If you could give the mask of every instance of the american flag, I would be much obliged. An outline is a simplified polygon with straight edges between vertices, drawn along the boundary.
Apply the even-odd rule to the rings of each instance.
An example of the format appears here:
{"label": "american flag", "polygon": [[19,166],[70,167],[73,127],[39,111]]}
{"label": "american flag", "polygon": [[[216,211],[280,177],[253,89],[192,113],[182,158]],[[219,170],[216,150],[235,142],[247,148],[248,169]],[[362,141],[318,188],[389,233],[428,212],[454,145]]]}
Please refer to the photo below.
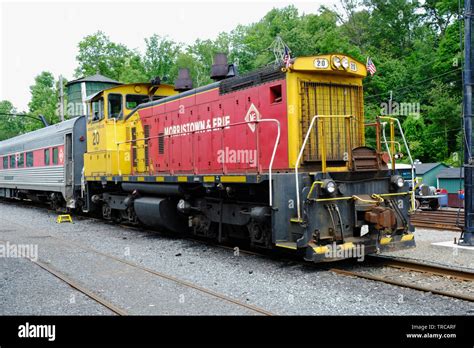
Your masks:
{"label": "american flag", "polygon": [[377,71],[375,66],[371,59],[370,58],[369,56],[367,59],[366,67],[369,72],[371,75],[372,76],[374,75],[376,71]]}
{"label": "american flag", "polygon": [[288,68],[289,68],[291,61],[290,51],[288,47],[285,45],[284,51],[283,62],[285,63],[285,67]]}

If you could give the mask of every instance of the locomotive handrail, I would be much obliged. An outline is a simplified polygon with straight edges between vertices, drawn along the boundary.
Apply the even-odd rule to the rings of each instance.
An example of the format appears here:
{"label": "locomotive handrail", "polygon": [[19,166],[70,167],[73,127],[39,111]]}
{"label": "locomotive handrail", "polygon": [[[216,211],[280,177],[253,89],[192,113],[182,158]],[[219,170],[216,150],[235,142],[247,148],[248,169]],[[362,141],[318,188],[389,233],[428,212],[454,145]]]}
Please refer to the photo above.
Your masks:
{"label": "locomotive handrail", "polygon": [[388,147],[388,142],[386,138],[385,128],[386,124],[386,122],[382,122],[382,134],[384,141],[385,146],[388,154],[391,159],[392,157],[391,152],[389,146]]}
{"label": "locomotive handrail", "polygon": [[[300,162],[304,152],[305,148],[313,127],[316,121],[317,120],[327,118],[338,118],[351,119],[354,117],[351,115],[315,115],[311,120],[309,127],[302,145],[295,165],[295,176],[296,188],[297,210],[297,217],[298,221],[301,221],[301,214],[300,197],[298,175],[298,170]],[[321,156],[323,171],[325,171],[326,165],[325,141],[324,134],[324,130],[323,128],[322,135],[323,133],[322,142]],[[349,154],[351,151],[351,149],[348,149]]]}
{"label": "locomotive handrail", "polygon": [[[408,156],[410,160],[411,168],[412,187],[411,202],[411,210],[415,212],[415,188],[414,190],[415,182],[414,163],[411,154],[399,119],[393,117],[385,116],[378,116],[379,119],[385,119],[390,121],[391,135],[391,144],[394,148],[394,138],[395,137],[394,130],[394,122],[396,122],[403,140]],[[391,155],[392,167],[392,171],[395,167],[395,154],[393,153]],[[383,134],[387,148],[388,147],[385,135],[385,127],[383,127]],[[391,152],[395,152],[393,147]]]}
{"label": "locomotive handrail", "polygon": [[[272,169],[281,134],[281,128],[280,121],[276,119],[260,119],[252,121],[245,121],[233,123],[226,125],[211,127],[204,130],[197,130],[175,133],[177,134],[164,134],[150,137],[146,138],[142,138],[120,142],[116,142],[117,150],[118,150],[119,145],[124,144],[131,143],[135,143],[138,141],[144,141],[161,138],[167,137],[180,136],[187,134],[192,134],[210,131],[217,129],[224,129],[233,126],[243,125],[250,124],[256,124],[258,128],[258,123],[263,122],[269,122],[276,123],[277,127],[277,135],[269,165],[268,171],[269,181],[269,204],[272,208],[273,204],[272,179]],[[257,149],[258,147],[258,139],[257,141]],[[257,169],[258,172],[258,166]]]}

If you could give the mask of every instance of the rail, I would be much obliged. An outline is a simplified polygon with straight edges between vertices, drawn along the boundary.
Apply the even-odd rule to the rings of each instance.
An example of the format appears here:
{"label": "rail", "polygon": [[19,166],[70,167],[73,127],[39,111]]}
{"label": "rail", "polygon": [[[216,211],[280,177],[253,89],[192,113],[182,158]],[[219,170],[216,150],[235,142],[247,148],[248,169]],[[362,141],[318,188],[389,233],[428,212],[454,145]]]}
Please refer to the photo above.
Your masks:
{"label": "rail", "polygon": [[[299,153],[295,166],[296,197],[297,203],[297,217],[298,221],[301,221],[301,210],[300,197],[298,175],[298,169],[307,143],[316,120],[321,121],[322,125],[321,148],[321,153],[322,171],[326,172],[327,167],[326,158],[326,148],[325,150],[326,143],[324,131],[324,118],[343,118],[347,120],[346,122],[350,125],[350,121],[353,119],[353,115],[315,115],[311,120],[310,124]],[[349,166],[351,165],[352,159],[350,132],[350,126],[346,128],[346,132],[348,151],[348,158]]]}
{"label": "rail", "polygon": [[[281,135],[281,128],[280,121],[276,119],[259,119],[252,121],[246,121],[233,123],[226,125],[210,127],[203,130],[197,130],[175,133],[177,134],[165,134],[120,142],[116,141],[117,153],[118,155],[119,151],[119,146],[123,144],[131,143],[135,143],[139,141],[146,141],[154,139],[165,138],[170,138],[176,136],[180,136],[188,134],[192,134],[193,137],[195,133],[201,133],[211,131],[218,129],[222,130],[228,128],[235,126],[251,124],[255,124],[257,137],[256,145],[257,153],[259,148],[258,131],[259,123],[264,122],[269,122],[277,124],[277,134],[269,164],[268,168],[269,190],[269,205],[273,208],[273,197],[272,172],[274,161],[276,154]],[[194,155],[193,157],[193,171],[195,168]],[[259,167],[258,163],[256,163],[257,172]],[[255,160],[258,161],[258,153]],[[225,150],[224,149],[223,143],[221,150]],[[226,165],[224,161],[223,166]]]}

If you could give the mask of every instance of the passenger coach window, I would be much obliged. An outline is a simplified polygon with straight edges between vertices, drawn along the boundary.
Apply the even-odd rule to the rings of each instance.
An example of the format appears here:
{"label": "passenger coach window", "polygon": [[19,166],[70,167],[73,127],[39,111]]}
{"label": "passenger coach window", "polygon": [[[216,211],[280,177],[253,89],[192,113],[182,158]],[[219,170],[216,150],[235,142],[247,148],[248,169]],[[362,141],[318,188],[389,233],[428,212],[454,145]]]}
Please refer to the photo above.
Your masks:
{"label": "passenger coach window", "polygon": [[126,95],[126,108],[130,110],[133,109],[139,105],[143,103],[145,103],[149,101],[149,97],[146,95]]}
{"label": "passenger coach window", "polygon": [[59,164],[58,163],[58,149],[56,146],[55,149],[54,147],[52,151],[53,153],[53,160],[52,158],[53,165]]}
{"label": "passenger coach window", "polygon": [[33,153],[34,152],[27,152],[26,155],[26,166],[29,167],[33,167],[34,162]]}
{"label": "passenger coach window", "polygon": [[119,118],[121,118],[123,114],[122,109],[122,95],[120,94],[110,94],[108,97],[108,110],[109,118],[121,119]]}
{"label": "passenger coach window", "polygon": [[24,166],[24,153],[20,153],[22,154],[19,154],[18,161],[17,160],[18,164],[18,168],[23,168]]}
{"label": "passenger coach window", "polygon": [[44,163],[45,165],[49,165],[50,163],[50,151],[49,149],[45,149],[44,152]]}
{"label": "passenger coach window", "polygon": [[6,156],[4,157],[3,158],[3,169],[8,169],[8,157]]}
{"label": "passenger coach window", "polygon": [[16,156],[12,155],[10,157],[10,168],[16,168],[16,164],[15,157]]}

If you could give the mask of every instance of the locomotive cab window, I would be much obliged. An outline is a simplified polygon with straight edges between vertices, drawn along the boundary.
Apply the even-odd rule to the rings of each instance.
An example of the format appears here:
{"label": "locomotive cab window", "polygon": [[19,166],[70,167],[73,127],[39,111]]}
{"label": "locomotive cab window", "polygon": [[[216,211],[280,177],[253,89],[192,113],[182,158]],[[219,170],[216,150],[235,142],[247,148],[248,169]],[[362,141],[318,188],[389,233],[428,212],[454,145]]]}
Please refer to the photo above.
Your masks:
{"label": "locomotive cab window", "polygon": [[139,105],[143,103],[145,103],[149,101],[149,99],[148,95],[133,95],[129,94],[127,95],[126,96],[126,107],[128,110],[132,110],[133,109]]}
{"label": "locomotive cab window", "polygon": [[4,157],[3,158],[3,169],[8,169],[8,157],[6,156]]}
{"label": "locomotive cab window", "polygon": [[102,120],[104,117],[104,102],[103,98],[101,98],[93,102],[92,103],[92,122],[94,122]]}
{"label": "locomotive cab window", "polygon": [[53,156],[52,161],[53,165],[57,165],[58,163],[58,148],[56,147],[54,148],[53,148],[52,152]]}
{"label": "locomotive cab window", "polygon": [[270,103],[278,103],[282,101],[282,87],[281,85],[278,85],[270,87]]}
{"label": "locomotive cab window", "polygon": [[27,152],[26,155],[26,166],[29,167],[33,167],[34,162],[33,157],[33,152]]}
{"label": "locomotive cab window", "polygon": [[49,149],[45,149],[44,152],[44,165],[49,165],[50,163],[50,151]]}
{"label": "locomotive cab window", "polygon": [[109,94],[108,99],[108,114],[109,118],[121,119],[123,115],[122,104],[122,95],[120,94]]}

